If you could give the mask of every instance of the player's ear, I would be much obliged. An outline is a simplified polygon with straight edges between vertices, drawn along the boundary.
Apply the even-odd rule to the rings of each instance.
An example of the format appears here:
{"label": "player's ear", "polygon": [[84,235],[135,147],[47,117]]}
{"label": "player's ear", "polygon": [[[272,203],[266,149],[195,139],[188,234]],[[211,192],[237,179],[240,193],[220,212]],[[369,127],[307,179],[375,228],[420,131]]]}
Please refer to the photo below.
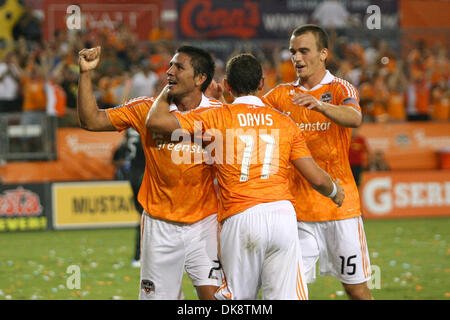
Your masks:
{"label": "player's ear", "polygon": [[223,85],[224,89],[228,92],[231,92],[231,88],[227,80],[227,78],[224,78],[223,81]]}
{"label": "player's ear", "polygon": [[328,50],[327,48],[323,48],[320,53],[320,61],[324,63],[325,63],[328,56]]}
{"label": "player's ear", "polygon": [[207,76],[205,74],[201,73],[194,77],[194,82],[196,86],[201,87],[206,80],[207,80]]}
{"label": "player's ear", "polygon": [[259,91],[263,90],[264,86],[264,77],[262,77],[258,86],[257,90]]}

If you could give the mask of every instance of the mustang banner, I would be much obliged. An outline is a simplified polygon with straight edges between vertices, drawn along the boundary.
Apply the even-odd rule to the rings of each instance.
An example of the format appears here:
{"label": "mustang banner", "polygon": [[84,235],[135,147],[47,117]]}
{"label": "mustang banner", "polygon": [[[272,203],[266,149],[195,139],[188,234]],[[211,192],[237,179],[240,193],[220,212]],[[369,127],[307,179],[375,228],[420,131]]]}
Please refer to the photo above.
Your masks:
{"label": "mustang banner", "polygon": [[218,0],[177,0],[178,22],[178,39],[228,39],[232,38],[249,39],[261,38],[270,39],[284,39],[296,27],[303,24],[314,22],[326,27],[333,27],[339,29],[362,27],[366,26],[366,19],[373,13],[379,13],[382,29],[398,29],[398,0],[366,0],[352,1],[348,0],[338,1],[314,0],[283,0],[279,1],[269,0],[224,1]]}

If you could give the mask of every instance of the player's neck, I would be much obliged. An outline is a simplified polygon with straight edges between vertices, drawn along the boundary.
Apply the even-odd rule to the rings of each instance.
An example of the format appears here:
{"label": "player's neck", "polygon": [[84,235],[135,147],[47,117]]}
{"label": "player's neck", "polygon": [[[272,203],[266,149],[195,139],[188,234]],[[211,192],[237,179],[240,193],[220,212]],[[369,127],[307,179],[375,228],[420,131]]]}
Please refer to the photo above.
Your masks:
{"label": "player's neck", "polygon": [[302,78],[299,79],[299,82],[304,88],[309,90],[313,88],[319,84],[325,76],[326,74],[326,69],[324,68],[317,71],[317,72],[313,74],[308,77]]}
{"label": "player's neck", "polygon": [[231,92],[233,97],[236,98],[247,96],[256,96],[256,90],[255,92],[251,92],[246,94],[237,94],[233,92]]}
{"label": "player's neck", "polygon": [[197,108],[200,104],[202,99],[202,92],[200,91],[192,92],[186,95],[180,97],[176,97],[174,100],[175,105],[177,106],[178,110],[183,111],[185,111]]}

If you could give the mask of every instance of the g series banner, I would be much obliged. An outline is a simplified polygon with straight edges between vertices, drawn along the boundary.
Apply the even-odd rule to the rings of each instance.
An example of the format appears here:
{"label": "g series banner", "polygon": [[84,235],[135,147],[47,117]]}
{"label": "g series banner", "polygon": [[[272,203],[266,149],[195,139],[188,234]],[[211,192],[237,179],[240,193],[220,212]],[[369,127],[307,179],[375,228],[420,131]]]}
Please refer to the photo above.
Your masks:
{"label": "g series banner", "polygon": [[381,219],[388,218],[433,217],[444,216],[450,216],[450,171],[446,170],[439,171],[415,171],[414,173],[397,171],[389,172],[384,172],[364,173],[362,179],[362,184],[360,188],[360,195],[362,204],[363,216],[367,218]]}
{"label": "g series banner", "polygon": [[46,230],[50,225],[49,217],[51,216],[50,195],[50,188],[49,184],[12,184],[8,185],[0,185],[0,232],[11,231],[25,231]]}
{"label": "g series banner", "polygon": [[131,187],[128,181],[107,181],[103,182],[86,182],[56,183],[52,184],[53,216],[53,229],[95,228],[104,227],[121,227],[136,226],[139,222],[140,216],[135,207]]}
{"label": "g series banner", "polygon": [[[232,38],[249,39],[254,38],[277,39],[287,39],[288,35],[296,27],[303,24],[315,22],[325,27],[344,28],[360,28],[365,26],[367,17],[372,13],[379,13],[381,24],[384,29],[393,29],[398,28],[398,5],[397,0],[343,0],[339,1],[317,0],[250,0],[243,1],[233,0],[226,1],[217,0],[177,0],[178,22],[178,38],[183,39],[221,39]],[[377,6],[372,10],[368,10],[369,6]]]}

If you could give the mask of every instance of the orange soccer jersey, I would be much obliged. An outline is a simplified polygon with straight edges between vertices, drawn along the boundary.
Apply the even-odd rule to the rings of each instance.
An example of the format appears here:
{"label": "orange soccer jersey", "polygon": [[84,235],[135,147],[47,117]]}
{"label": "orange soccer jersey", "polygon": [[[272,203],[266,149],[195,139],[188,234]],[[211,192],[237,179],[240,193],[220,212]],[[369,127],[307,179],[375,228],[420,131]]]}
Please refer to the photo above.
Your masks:
{"label": "orange soccer jersey", "polygon": [[405,120],[406,118],[406,114],[404,97],[403,93],[393,92],[391,92],[389,96],[388,103],[387,103],[389,118],[393,120]]}
{"label": "orange soccer jersey", "polygon": [[[119,131],[132,127],[140,134],[146,160],[144,176],[138,196],[139,201],[143,207],[152,217],[180,223],[193,223],[217,212],[217,198],[214,187],[214,176],[213,167],[205,164],[203,159],[203,151],[201,147],[193,144],[171,142],[169,137],[165,137],[159,134],[153,133],[146,128],[145,121],[154,99],[146,97],[140,97],[132,100],[124,104],[106,111],[114,127]],[[200,107],[206,107],[223,106],[220,102],[203,96]],[[172,108],[177,109],[173,104]]]}
{"label": "orange soccer jersey", "polygon": [[361,112],[358,94],[355,88],[345,80],[335,77],[328,71],[320,84],[310,90],[305,89],[297,82],[279,85],[264,96],[263,101],[268,104],[290,115],[304,133],[307,145],[314,159],[321,168],[330,174],[333,180],[338,179],[345,192],[345,199],[341,207],[337,207],[331,199],[325,198],[312,188],[302,175],[296,172],[292,172],[290,182],[292,192],[296,199],[296,208],[298,221],[321,221],[346,219],[361,215],[359,194],[351,169],[348,158],[351,139],[351,128],[346,128],[338,125],[319,112],[308,109],[302,106],[294,105],[292,101],[293,96],[298,93],[307,93],[313,95],[316,99],[336,105],[347,105],[353,107],[357,112]]}
{"label": "orange soccer jersey", "polygon": [[206,110],[196,110],[184,113],[180,112],[174,112],[182,128],[197,136],[201,129],[204,141],[212,141],[207,148],[213,158],[217,171],[217,176],[219,187],[219,203],[218,218],[221,222],[228,217],[241,212],[258,204],[282,200],[287,200],[295,203],[294,197],[289,191],[288,180],[290,161],[304,157],[311,157],[302,133],[292,120],[280,112],[264,105],[260,99],[254,96],[236,98],[232,105]]}

